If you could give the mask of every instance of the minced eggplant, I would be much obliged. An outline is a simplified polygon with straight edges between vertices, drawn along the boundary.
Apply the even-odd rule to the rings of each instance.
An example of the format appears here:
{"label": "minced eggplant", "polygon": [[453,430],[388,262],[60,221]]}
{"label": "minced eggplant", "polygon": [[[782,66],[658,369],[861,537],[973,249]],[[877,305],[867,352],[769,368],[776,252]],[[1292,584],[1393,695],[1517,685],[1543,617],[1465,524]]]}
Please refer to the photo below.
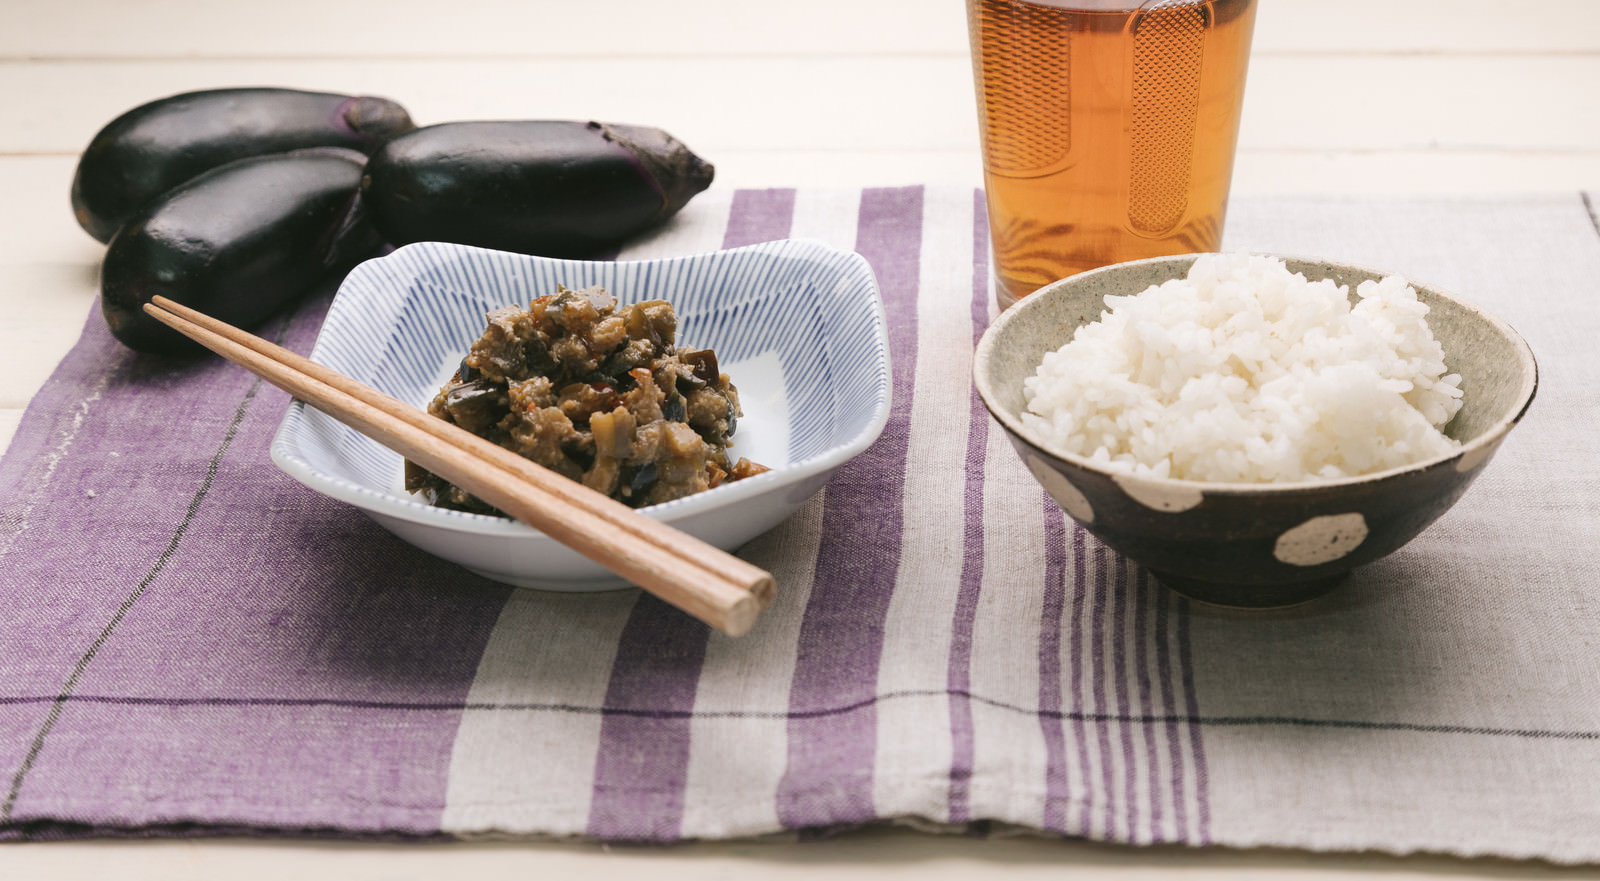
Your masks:
{"label": "minced eggplant", "polygon": [[[744,458],[731,463],[727,452],[740,415],[738,392],[709,349],[680,349],[676,344],[677,318],[670,303],[658,299],[624,306],[599,286],[573,292],[561,286],[556,293],[533,300],[527,309],[514,305],[488,313],[486,331],[473,345],[456,372],[428,405],[428,412],[635,508],[668,501],[769,470]],[[438,506],[489,514],[500,512],[454,485],[407,460],[405,486]]]}

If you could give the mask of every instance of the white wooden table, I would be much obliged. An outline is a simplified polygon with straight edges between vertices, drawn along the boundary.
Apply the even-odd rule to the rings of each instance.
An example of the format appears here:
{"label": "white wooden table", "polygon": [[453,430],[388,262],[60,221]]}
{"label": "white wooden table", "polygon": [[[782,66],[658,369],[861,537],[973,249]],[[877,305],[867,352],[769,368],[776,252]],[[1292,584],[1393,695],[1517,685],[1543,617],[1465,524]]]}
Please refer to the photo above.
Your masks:
{"label": "white wooden table", "polygon": [[[0,446],[9,441],[28,401],[76,338],[94,299],[101,248],[74,224],[66,197],[77,155],[99,127],[126,108],[179,91],[231,85],[280,85],[390,96],[405,104],[419,123],[492,118],[591,118],[664,127],[717,165],[717,187],[980,183],[964,13],[956,0],[720,0],[573,2],[549,0],[279,0],[261,5],[212,0],[0,0],[0,358]],[[1261,0],[1234,194],[1501,193],[1600,189],[1600,0],[1546,0],[1536,6],[1495,0]],[[829,871],[836,877],[1254,877],[1529,878],[1593,874],[1533,864],[1423,857],[1133,849],[1029,839],[984,842],[881,829],[808,845],[737,843],[658,849],[609,849],[573,843],[484,843],[417,846],[228,840],[27,844],[0,847],[0,878],[480,878],[610,876],[789,878]]]}

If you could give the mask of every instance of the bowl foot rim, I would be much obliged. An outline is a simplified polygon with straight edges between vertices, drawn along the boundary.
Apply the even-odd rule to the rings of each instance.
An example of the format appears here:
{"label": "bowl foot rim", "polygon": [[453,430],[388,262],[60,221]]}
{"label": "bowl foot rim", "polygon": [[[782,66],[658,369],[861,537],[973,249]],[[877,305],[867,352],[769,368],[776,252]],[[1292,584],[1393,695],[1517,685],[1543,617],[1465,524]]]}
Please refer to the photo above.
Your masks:
{"label": "bowl foot rim", "polygon": [[1155,570],[1150,573],[1168,589],[1188,599],[1210,605],[1233,609],[1264,610],[1287,608],[1301,605],[1324,596],[1340,585],[1351,574],[1349,570],[1302,581],[1267,583],[1235,583],[1202,579]]}
{"label": "bowl foot rim", "polygon": [[604,593],[637,590],[637,586],[618,576],[607,576],[599,578],[552,578],[525,575],[479,568],[463,565],[464,569],[486,579],[521,589],[552,593]]}

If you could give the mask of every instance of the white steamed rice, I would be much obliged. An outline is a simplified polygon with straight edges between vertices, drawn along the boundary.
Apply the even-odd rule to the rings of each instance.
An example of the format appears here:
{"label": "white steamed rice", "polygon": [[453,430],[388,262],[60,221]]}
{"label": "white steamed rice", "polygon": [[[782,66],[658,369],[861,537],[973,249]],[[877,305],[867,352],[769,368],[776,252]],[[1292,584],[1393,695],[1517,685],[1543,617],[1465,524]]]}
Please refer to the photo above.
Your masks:
{"label": "white steamed rice", "polygon": [[1079,328],[1071,342],[1044,357],[1035,375],[1025,380],[1023,424],[1049,446],[1123,473],[1214,482],[1268,483],[1341,478],[1410,464],[1460,447],[1440,431],[1461,407],[1460,375],[1446,373],[1442,350],[1426,323],[1427,308],[1404,279],[1394,276],[1358,285],[1359,302],[1352,307],[1346,289],[1328,280],[1309,282],[1276,258],[1219,253],[1198,258],[1185,279],[1172,280],[1133,296],[1108,297],[1100,320]]}

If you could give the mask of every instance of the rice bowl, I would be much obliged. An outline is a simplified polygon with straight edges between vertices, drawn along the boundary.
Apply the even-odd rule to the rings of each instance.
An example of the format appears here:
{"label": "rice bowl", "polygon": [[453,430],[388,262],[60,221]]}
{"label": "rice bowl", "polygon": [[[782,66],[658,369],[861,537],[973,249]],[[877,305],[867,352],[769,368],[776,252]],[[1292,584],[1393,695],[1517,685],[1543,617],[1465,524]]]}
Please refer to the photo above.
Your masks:
{"label": "rice bowl", "polygon": [[[1069,452],[1025,422],[1024,380],[1081,327],[1099,319],[1117,299],[1187,275],[1195,254],[1127,262],[1082,273],[1043,287],[1001,314],[985,332],[974,355],[974,383],[983,403],[1004,431],[1025,468],[1066,514],[1105,544],[1151,572],[1163,584],[1192,598],[1229,606],[1268,607],[1301,603],[1333,589],[1355,568],[1386,556],[1408,543],[1460,499],[1531,405],[1538,384],[1537,365],[1525,341],[1504,321],[1430,285],[1412,281],[1448,370],[1460,375],[1461,407],[1444,427],[1448,451],[1360,475],[1275,482],[1177,479],[1083,454]],[[1331,261],[1285,257],[1286,267],[1314,283],[1327,279],[1353,290],[1393,274]],[[1449,546],[1430,546],[1428,553],[1451,553]]]}

